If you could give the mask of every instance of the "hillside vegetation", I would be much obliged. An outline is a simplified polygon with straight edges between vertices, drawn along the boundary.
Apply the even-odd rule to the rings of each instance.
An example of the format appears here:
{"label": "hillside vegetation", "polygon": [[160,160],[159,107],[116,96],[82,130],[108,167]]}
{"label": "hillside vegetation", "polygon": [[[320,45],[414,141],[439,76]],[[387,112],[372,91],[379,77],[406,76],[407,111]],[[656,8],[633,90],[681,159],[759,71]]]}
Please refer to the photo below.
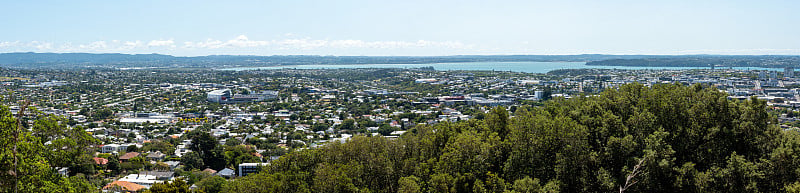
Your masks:
{"label": "hillside vegetation", "polygon": [[800,142],[797,131],[781,131],[767,111],[766,102],[759,100],[731,101],[721,92],[704,86],[656,85],[651,88],[638,84],[632,84],[594,96],[551,100],[541,107],[521,107],[511,114],[502,108],[492,109],[483,119],[416,127],[398,139],[392,140],[381,137],[355,137],[345,143],[333,143],[320,148],[293,152],[275,161],[260,173],[227,182],[225,190],[231,192],[619,192],[621,187],[628,187],[624,192],[772,192],[797,190],[800,158],[795,152],[800,152]]}

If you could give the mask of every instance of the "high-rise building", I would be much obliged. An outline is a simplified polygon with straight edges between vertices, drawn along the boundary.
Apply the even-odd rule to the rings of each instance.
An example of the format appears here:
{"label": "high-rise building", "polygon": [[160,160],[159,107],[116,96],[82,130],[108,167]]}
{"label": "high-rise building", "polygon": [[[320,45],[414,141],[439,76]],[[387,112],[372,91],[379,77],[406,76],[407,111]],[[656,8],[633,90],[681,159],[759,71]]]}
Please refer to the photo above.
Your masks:
{"label": "high-rise building", "polygon": [[787,78],[792,78],[794,75],[794,69],[792,67],[788,67],[784,69],[784,77]]}

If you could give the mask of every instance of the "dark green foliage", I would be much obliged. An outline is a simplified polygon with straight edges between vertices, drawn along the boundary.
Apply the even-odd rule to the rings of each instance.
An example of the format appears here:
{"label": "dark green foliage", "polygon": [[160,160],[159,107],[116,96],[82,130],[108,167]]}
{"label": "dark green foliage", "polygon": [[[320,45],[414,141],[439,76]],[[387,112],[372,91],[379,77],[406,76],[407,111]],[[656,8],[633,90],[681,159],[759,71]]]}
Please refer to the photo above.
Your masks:
{"label": "dark green foliage", "polygon": [[197,183],[199,189],[206,193],[218,193],[222,192],[223,188],[225,187],[226,181],[225,179],[219,176],[211,176],[213,177],[209,177],[202,180]]}
{"label": "dark green foliage", "polygon": [[356,123],[354,119],[346,119],[344,120],[343,120],[341,125],[338,126],[338,129],[343,130],[352,130],[356,129],[355,123]]}
{"label": "dark green foliage", "polygon": [[542,100],[550,100],[552,97],[553,89],[550,87],[548,86],[544,88],[543,93]]}
{"label": "dark green foliage", "polygon": [[181,161],[185,166],[187,170],[196,169],[204,169],[205,164],[204,163],[203,159],[199,155],[197,152],[188,152],[181,157]]}
{"label": "dark green foliage", "polygon": [[343,165],[335,164],[331,165],[323,163],[316,169],[313,178],[313,182],[312,189],[316,192],[333,192],[337,193],[352,192],[358,192],[359,189],[355,185],[356,182],[354,178],[358,176],[361,172],[361,168],[356,165]]}
{"label": "dark green foliage", "polygon": [[189,186],[186,182],[180,179],[176,179],[171,182],[159,183],[152,185],[149,189],[144,192],[146,193],[190,193]]}
{"label": "dark green foliage", "polygon": [[418,193],[422,192],[422,189],[420,183],[420,179],[414,176],[410,176],[406,177],[401,177],[398,183],[399,184],[399,188],[398,193]]}
{"label": "dark green foliage", "polygon": [[119,162],[118,156],[114,155],[112,155],[112,156],[108,158],[107,169],[112,171],[112,174],[117,174],[120,170],[121,172],[120,160]]}
{"label": "dark green foliage", "polygon": [[103,109],[98,110],[92,114],[92,117],[96,117],[98,119],[105,119],[110,117],[113,116],[113,112],[111,109],[105,108]]}
{"label": "dark green foliage", "polygon": [[[6,106],[0,106],[0,192],[91,192],[97,190],[96,186],[91,184],[84,176],[93,175],[94,170],[91,166],[91,146],[97,141],[84,131],[82,127],[67,127],[62,119],[54,116],[34,116],[33,124],[21,124],[22,128],[18,127],[18,121]],[[73,176],[65,177],[55,172],[57,167],[69,167]],[[26,114],[36,115],[36,111],[29,108]],[[16,152],[13,150],[16,143]],[[16,142],[14,136],[18,136]],[[15,156],[17,161],[15,166]],[[84,173],[79,175],[75,173]]]}
{"label": "dark green foliage", "polygon": [[149,143],[145,143],[141,149],[142,152],[154,152],[158,151],[167,154],[169,154],[175,151],[175,146],[170,143],[166,141],[154,141]]}
{"label": "dark green foliage", "polygon": [[127,147],[126,152],[139,152],[139,148],[135,145],[131,145]]}
{"label": "dark green foliage", "polygon": [[249,163],[260,162],[259,158],[254,155],[255,150],[243,145],[239,145],[235,146],[229,146],[225,148],[224,156],[227,161],[226,167],[231,168],[236,168],[239,164],[244,163]]}
{"label": "dark green foliage", "polygon": [[384,136],[388,136],[393,132],[397,130],[396,128],[385,124],[383,125],[381,125],[377,131],[379,133]]}
{"label": "dark green foliage", "polygon": [[494,107],[487,115],[486,122],[487,126],[499,135],[501,139],[505,139],[509,132],[508,125],[509,117],[508,113],[505,108],[501,107]]}
{"label": "dark green foliage", "polygon": [[231,139],[227,139],[226,143],[225,141],[225,146],[236,146],[242,144],[241,140],[240,140],[233,138],[229,138]]}
{"label": "dark green foliage", "polygon": [[330,126],[330,125],[322,123],[317,123],[313,124],[311,128],[314,132],[327,130]]}
{"label": "dark green foliage", "polygon": [[[202,159],[201,166],[217,170],[225,169],[226,163],[223,147],[217,143],[217,139],[209,134],[208,132],[200,132],[191,137],[192,142],[190,148],[193,152],[197,152],[197,155]],[[199,164],[196,162],[188,162],[191,164]],[[196,168],[199,169],[204,169],[202,168]]]}
{"label": "dark green foliage", "polygon": [[617,90],[607,90],[598,96],[550,100],[540,107],[518,107],[511,118],[504,108],[494,108],[488,112],[483,120],[475,119],[453,123],[443,123],[412,128],[409,133],[396,140],[374,137],[355,137],[345,144],[333,143],[319,148],[290,153],[275,161],[263,173],[238,179],[230,186],[231,190],[244,190],[243,185],[255,179],[270,180],[263,189],[282,192],[281,187],[290,185],[309,188],[300,190],[351,192],[369,190],[373,192],[505,192],[614,192],[624,185],[636,166],[640,164],[633,179],[638,181],[625,192],[707,192],[756,191],[777,192],[798,187],[800,157],[792,152],[800,152],[800,136],[794,131],[782,131],[774,124],[776,120],[767,113],[766,102],[754,99],[739,102],[727,100],[725,94],[704,86],[656,85],[651,88],[636,84],[622,86]]}

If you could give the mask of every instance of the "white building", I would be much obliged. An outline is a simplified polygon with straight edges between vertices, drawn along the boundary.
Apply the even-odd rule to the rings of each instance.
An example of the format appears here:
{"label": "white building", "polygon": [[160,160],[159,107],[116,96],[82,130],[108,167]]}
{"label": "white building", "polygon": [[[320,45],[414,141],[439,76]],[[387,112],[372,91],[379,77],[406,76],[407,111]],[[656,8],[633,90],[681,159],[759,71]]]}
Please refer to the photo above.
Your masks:
{"label": "white building", "polygon": [[191,144],[191,140],[183,140],[182,143],[177,146],[175,151],[174,153],[177,157],[181,157],[185,154],[192,151],[188,148]]}
{"label": "white building", "polygon": [[415,83],[432,83],[437,81],[437,79],[433,78],[426,78],[422,79],[417,79],[416,78]]}
{"label": "white building", "polygon": [[104,153],[109,153],[118,151],[120,145],[116,144],[106,144],[108,145],[103,145],[101,148],[101,152]]}
{"label": "white building", "polygon": [[142,147],[142,145],[131,143],[129,144],[107,144],[102,146],[101,149],[101,153],[111,153],[123,151],[126,151],[129,146],[134,145],[140,148]]}
{"label": "white building", "polygon": [[231,97],[231,93],[230,89],[222,89],[220,90],[215,90],[207,93],[207,100],[211,102],[215,102],[219,103],[220,102],[224,102],[230,99]]}
{"label": "white building", "polygon": [[153,175],[137,174],[130,174],[118,180],[119,181],[124,181],[133,183],[144,186],[149,189],[153,184],[158,183],[163,183],[163,181],[159,180],[157,180],[157,176]]}

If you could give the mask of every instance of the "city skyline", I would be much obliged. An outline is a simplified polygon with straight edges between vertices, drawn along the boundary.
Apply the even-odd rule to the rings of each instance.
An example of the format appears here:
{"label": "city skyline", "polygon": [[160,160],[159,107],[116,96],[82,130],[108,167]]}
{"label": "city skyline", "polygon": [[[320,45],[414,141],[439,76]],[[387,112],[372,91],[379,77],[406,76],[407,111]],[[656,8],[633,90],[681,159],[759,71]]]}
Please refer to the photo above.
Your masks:
{"label": "city skyline", "polygon": [[800,55],[800,27],[793,24],[800,20],[800,14],[793,13],[800,3],[788,1],[751,2],[743,1],[670,1],[648,2],[626,1],[570,1],[566,2],[518,1],[487,2],[475,1],[419,1],[385,2],[345,1],[328,2],[322,1],[262,2],[256,1],[218,2],[204,1],[146,2],[109,2],[93,1],[55,2],[1,2],[0,6],[5,8],[0,16],[10,19],[0,23],[6,30],[0,31],[0,52],[52,52],[123,53],[136,54],[157,53],[181,56],[218,55],[336,55],[395,56],[543,54],[639,54],[672,55],[693,54]]}

